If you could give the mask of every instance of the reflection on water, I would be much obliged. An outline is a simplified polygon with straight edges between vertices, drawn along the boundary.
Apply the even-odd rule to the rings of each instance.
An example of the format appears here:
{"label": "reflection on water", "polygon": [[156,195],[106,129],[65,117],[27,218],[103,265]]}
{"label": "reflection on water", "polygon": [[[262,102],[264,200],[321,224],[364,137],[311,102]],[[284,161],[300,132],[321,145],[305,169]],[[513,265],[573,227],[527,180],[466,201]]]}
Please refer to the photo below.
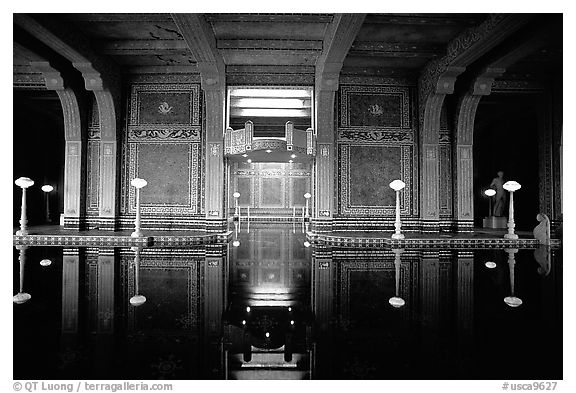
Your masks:
{"label": "reflection on water", "polygon": [[428,249],[345,249],[310,247],[300,226],[250,228],[242,222],[230,244],[190,248],[98,248],[19,247],[14,249],[14,379],[423,379],[562,379],[562,252],[544,246],[536,250],[516,249],[440,250]]}

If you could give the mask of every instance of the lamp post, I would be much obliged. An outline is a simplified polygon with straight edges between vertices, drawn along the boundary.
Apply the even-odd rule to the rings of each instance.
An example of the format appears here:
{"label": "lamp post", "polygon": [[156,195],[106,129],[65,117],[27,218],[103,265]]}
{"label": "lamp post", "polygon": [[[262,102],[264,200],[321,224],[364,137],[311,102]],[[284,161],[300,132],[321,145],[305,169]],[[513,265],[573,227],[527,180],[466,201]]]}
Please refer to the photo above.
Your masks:
{"label": "lamp post", "polygon": [[49,193],[53,190],[53,186],[49,185],[43,185],[41,188],[45,195],[46,215],[46,222],[49,223],[51,222],[50,218],[49,201]]}
{"label": "lamp post", "polygon": [[235,209],[234,216],[235,218],[239,218],[239,211],[238,198],[240,197],[240,193],[239,192],[235,192],[234,191],[233,196],[235,199]]}
{"label": "lamp post", "polygon": [[19,261],[20,267],[19,271],[20,275],[19,280],[20,278],[19,287],[19,293],[13,296],[13,302],[17,304],[22,304],[26,302],[31,299],[31,295],[23,291],[24,273],[26,257],[25,253],[27,249],[27,246],[18,246],[16,247],[19,251]]}
{"label": "lamp post", "polygon": [[484,194],[488,197],[489,203],[489,213],[487,217],[491,217],[492,215],[492,198],[496,193],[496,191],[492,189],[488,189],[484,191]]}
{"label": "lamp post", "polygon": [[505,190],[509,191],[510,195],[509,208],[509,217],[507,226],[508,228],[508,233],[504,235],[504,238],[509,239],[518,239],[518,235],[514,233],[515,224],[514,219],[514,211],[513,196],[515,191],[520,190],[521,186],[518,182],[514,181],[508,181],[502,186]]}
{"label": "lamp post", "polygon": [[141,305],[146,302],[146,297],[139,294],[139,273],[140,255],[141,247],[133,247],[132,250],[135,251],[134,261],[135,281],[135,296],[131,297],[129,301],[132,306],[136,307]]}
{"label": "lamp post", "polygon": [[389,304],[396,308],[402,308],[405,304],[405,300],[399,296],[399,290],[400,268],[400,261],[401,263],[400,256],[404,250],[401,249],[393,249],[395,256],[395,296],[389,299]]}
{"label": "lamp post", "polygon": [[311,194],[307,192],[304,195],[306,201],[305,212],[305,218],[308,219],[309,219],[309,199],[311,198]]}
{"label": "lamp post", "polygon": [[405,187],[405,183],[399,179],[392,181],[389,185],[396,193],[396,211],[395,228],[395,232],[392,236],[392,239],[404,239],[404,235],[400,231],[401,226],[400,215],[400,203],[399,192]]}
{"label": "lamp post", "polygon": [[515,296],[514,291],[515,282],[514,281],[515,260],[515,256],[514,254],[518,252],[518,249],[504,249],[508,254],[508,260],[510,275],[511,295],[504,298],[504,302],[511,307],[518,307],[523,303],[521,299]]}
{"label": "lamp post", "polygon": [[135,178],[131,181],[131,185],[136,188],[136,210],[135,229],[133,233],[132,231],[131,237],[138,237],[142,236],[141,232],[140,223],[141,219],[140,206],[140,189],[147,185],[147,181],[139,178]]}
{"label": "lamp post", "polygon": [[30,187],[34,184],[34,181],[27,177],[19,177],[14,183],[22,189],[22,196],[21,209],[20,228],[16,233],[16,235],[28,235],[27,226],[27,222],[26,207],[27,209],[26,202],[26,189]]}

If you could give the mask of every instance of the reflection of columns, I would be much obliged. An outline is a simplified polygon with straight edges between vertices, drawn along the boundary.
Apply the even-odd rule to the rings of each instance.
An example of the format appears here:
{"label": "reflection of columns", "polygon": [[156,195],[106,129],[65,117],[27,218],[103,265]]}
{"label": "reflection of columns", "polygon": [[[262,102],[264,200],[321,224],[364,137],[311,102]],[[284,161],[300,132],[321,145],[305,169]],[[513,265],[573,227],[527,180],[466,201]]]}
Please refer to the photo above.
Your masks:
{"label": "reflection of columns", "polygon": [[478,105],[482,97],[491,93],[491,89],[495,78],[501,75],[506,70],[498,68],[487,68],[474,81],[470,90],[460,98],[457,109],[455,151],[456,157],[454,161],[456,166],[456,195],[455,202],[457,226],[459,231],[471,231],[474,225],[473,190],[473,141],[474,121]]}
{"label": "reflection of columns", "polygon": [[113,333],[114,311],[114,262],[115,258],[114,249],[100,249],[100,254],[98,255],[97,274],[97,317],[96,332],[109,334]]}
{"label": "reflection of columns", "polygon": [[76,334],[78,330],[78,311],[79,289],[79,268],[80,264],[79,249],[64,249],[63,254],[62,279],[62,334]]}
{"label": "reflection of columns", "polygon": [[64,370],[69,366],[75,365],[67,363],[67,354],[77,353],[78,349],[78,329],[79,323],[78,318],[79,298],[80,252],[79,248],[71,249],[64,248],[63,253],[62,276],[62,322],[60,348],[62,355],[62,362],[61,366]]}
{"label": "reflection of columns", "polygon": [[334,325],[337,320],[334,310],[334,285],[335,273],[333,267],[333,263],[331,250],[324,250],[316,249],[312,261],[313,270],[312,285],[313,312],[315,316],[315,323],[317,334],[317,341],[316,352],[313,360],[320,359],[312,365],[315,378],[325,378],[331,374],[333,358],[332,352],[336,350],[331,343],[333,339]]}
{"label": "reflection of columns", "polygon": [[204,268],[204,335],[206,359],[208,360],[205,365],[205,377],[208,379],[217,379],[222,378],[223,367],[222,336],[222,319],[224,308],[226,301],[225,297],[227,264],[227,254],[225,246],[216,245],[207,247]]}
{"label": "reflection of columns", "polygon": [[473,325],[474,291],[473,281],[474,277],[474,261],[473,252],[463,251],[457,252],[457,280],[456,284],[457,296],[457,326],[458,348],[458,363],[461,371],[471,370],[474,337]]}
{"label": "reflection of columns", "polygon": [[97,313],[93,349],[94,366],[93,373],[98,377],[103,377],[109,373],[114,364],[109,360],[113,359],[114,347],[114,281],[115,249],[100,249],[97,262],[96,278],[97,282],[96,284],[97,302],[96,309]]}
{"label": "reflection of columns", "polygon": [[422,253],[421,272],[420,280],[421,284],[421,306],[422,324],[421,328],[422,334],[423,354],[427,356],[434,356],[439,343],[438,331],[439,323],[439,281],[440,265],[438,252],[429,252],[425,251]]}

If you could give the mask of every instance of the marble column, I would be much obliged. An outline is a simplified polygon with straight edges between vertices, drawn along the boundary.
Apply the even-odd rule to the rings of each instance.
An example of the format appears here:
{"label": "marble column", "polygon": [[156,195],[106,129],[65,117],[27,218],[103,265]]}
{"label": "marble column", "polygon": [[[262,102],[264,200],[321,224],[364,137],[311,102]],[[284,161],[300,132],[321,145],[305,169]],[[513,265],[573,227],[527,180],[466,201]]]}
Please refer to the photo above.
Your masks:
{"label": "marble column", "polygon": [[313,220],[315,231],[331,231],[332,227],[332,223],[335,211],[334,200],[334,177],[336,161],[336,153],[334,131],[334,101],[337,88],[337,82],[333,88],[323,87],[317,87],[315,94],[316,108],[316,122],[317,144],[316,154],[314,165],[313,177],[315,184],[315,191],[313,194]]}
{"label": "marble column", "polygon": [[227,216],[225,209],[226,202],[224,193],[225,175],[225,170],[223,150],[224,136],[225,112],[225,89],[221,84],[211,85],[203,82],[202,86],[204,93],[206,109],[205,151],[205,205],[206,229],[209,231],[221,231],[225,229]]}

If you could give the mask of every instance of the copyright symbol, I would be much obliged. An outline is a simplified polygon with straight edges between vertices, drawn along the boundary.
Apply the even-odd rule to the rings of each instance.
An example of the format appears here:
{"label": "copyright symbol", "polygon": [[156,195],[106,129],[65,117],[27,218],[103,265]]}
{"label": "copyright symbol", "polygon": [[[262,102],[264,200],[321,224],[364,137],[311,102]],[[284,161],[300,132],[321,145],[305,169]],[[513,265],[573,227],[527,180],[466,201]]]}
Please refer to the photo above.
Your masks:
{"label": "copyright symbol", "polygon": [[15,382],[13,385],[13,389],[16,391],[20,391],[22,388],[22,384],[19,382]]}

